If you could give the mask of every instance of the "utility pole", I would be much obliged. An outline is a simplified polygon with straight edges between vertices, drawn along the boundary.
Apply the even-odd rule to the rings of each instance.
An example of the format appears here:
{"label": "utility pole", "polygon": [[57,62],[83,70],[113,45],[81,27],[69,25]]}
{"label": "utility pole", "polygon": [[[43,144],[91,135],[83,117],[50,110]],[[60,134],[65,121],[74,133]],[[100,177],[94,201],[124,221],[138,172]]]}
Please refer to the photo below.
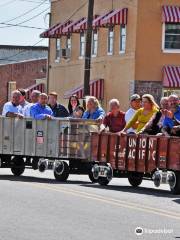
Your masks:
{"label": "utility pole", "polygon": [[89,0],[88,9],[87,27],[86,44],[85,58],[84,71],[84,97],[90,95],[90,84],[89,86],[90,81],[90,77],[91,61],[91,51],[92,33],[93,14],[94,10],[94,0]]}

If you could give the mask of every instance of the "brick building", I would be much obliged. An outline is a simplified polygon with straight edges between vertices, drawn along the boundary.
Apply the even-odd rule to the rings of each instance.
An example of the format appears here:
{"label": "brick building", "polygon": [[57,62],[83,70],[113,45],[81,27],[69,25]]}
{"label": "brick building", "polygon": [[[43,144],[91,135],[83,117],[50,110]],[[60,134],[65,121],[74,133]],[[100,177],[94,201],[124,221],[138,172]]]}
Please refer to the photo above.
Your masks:
{"label": "brick building", "polygon": [[[163,94],[168,94],[171,92],[180,92],[180,0],[95,0],[92,43],[91,90],[91,95],[100,96],[104,107],[107,108],[109,99],[114,97],[119,99],[124,110],[127,109],[130,95],[135,92],[142,94],[146,92],[154,95],[158,101]],[[49,71],[49,86],[50,90],[56,89],[60,95],[67,97],[74,92],[82,98],[83,93],[84,59],[85,49],[85,41],[87,26],[87,10],[88,8],[86,0],[75,0],[59,1],[51,0],[51,28],[40,35],[44,37],[50,38]]]}
{"label": "brick building", "polygon": [[[33,51],[33,47],[5,46],[0,46],[0,56],[1,60],[0,69],[0,112],[2,109],[3,104],[10,98],[10,92],[17,88],[26,88],[27,92],[42,85],[45,86],[47,81],[46,77],[47,73],[47,48],[43,47],[41,50],[41,47],[35,48]],[[19,57],[19,51],[24,51],[23,56]],[[12,51],[10,50],[15,49]]]}

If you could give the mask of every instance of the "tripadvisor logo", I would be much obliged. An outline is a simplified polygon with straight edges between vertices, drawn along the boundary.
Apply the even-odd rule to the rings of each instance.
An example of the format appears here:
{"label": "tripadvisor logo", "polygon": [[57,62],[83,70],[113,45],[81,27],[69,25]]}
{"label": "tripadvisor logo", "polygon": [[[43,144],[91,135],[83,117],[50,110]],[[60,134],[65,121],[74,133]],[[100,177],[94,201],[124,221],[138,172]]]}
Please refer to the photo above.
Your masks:
{"label": "tripadvisor logo", "polygon": [[135,230],[135,234],[139,236],[143,234],[143,229],[141,227],[137,227]]}

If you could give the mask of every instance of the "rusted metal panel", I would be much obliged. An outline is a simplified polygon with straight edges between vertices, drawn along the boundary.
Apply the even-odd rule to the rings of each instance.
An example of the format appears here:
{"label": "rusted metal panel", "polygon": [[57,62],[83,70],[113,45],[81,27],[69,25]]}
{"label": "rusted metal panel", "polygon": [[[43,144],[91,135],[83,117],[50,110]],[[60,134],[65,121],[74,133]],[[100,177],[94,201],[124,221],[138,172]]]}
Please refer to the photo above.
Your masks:
{"label": "rusted metal panel", "polygon": [[148,137],[148,145],[146,157],[146,172],[151,172],[155,169],[157,168],[157,151],[158,141],[158,137],[155,137],[152,136]]}
{"label": "rusted metal panel", "polygon": [[110,163],[112,168],[115,169],[117,168],[117,161],[118,145],[118,135],[113,134],[112,133],[109,137],[109,162]]}
{"label": "rusted metal panel", "polygon": [[169,142],[168,153],[168,162],[167,167],[168,169],[177,170],[179,171],[180,169],[180,138],[171,138]]}
{"label": "rusted metal panel", "polygon": [[99,157],[99,161],[102,162],[108,162],[108,153],[109,137],[110,135],[106,133],[102,133],[100,137],[100,146]]}
{"label": "rusted metal panel", "polygon": [[168,151],[168,144],[169,138],[165,137],[159,137],[158,140],[157,158],[157,168],[164,169],[168,168],[167,167]]}
{"label": "rusted metal panel", "polygon": [[138,138],[137,144],[135,164],[135,168],[137,172],[145,172],[145,163],[147,152],[148,140],[147,136],[143,135],[140,135]]}
{"label": "rusted metal panel", "polygon": [[91,160],[93,161],[97,161],[99,160],[98,157],[99,150],[100,144],[99,145],[100,135],[98,133],[94,132],[91,134]]}
{"label": "rusted metal panel", "polygon": [[127,145],[127,170],[130,171],[136,171],[136,157],[137,151],[138,137],[137,135],[130,135],[128,136]]}
{"label": "rusted metal panel", "polygon": [[118,170],[122,171],[126,169],[126,162],[127,146],[127,135],[122,135],[118,137],[118,148],[117,152],[118,150],[117,157],[117,163],[118,167],[117,165]]}

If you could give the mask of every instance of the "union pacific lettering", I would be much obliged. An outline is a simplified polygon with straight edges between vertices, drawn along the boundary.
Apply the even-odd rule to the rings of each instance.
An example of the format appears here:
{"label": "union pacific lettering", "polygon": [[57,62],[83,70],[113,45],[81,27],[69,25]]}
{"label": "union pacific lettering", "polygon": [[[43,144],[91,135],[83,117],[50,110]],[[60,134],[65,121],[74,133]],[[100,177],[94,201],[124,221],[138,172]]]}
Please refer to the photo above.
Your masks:
{"label": "union pacific lettering", "polygon": [[[148,160],[153,159],[151,160],[155,161],[156,155],[156,140],[155,138],[151,138],[149,139],[148,150],[147,147],[147,142],[148,144],[147,138],[141,138],[140,136],[139,140],[139,142],[137,138],[132,138],[130,137],[128,141],[128,150],[129,148],[128,154],[128,158],[131,159],[135,159],[136,157],[140,160],[144,160],[146,156],[148,156]],[[146,151],[148,151],[148,155],[146,155]],[[137,154],[138,155],[136,155],[136,151],[138,151]],[[137,143],[138,145],[138,150],[137,147]]]}

